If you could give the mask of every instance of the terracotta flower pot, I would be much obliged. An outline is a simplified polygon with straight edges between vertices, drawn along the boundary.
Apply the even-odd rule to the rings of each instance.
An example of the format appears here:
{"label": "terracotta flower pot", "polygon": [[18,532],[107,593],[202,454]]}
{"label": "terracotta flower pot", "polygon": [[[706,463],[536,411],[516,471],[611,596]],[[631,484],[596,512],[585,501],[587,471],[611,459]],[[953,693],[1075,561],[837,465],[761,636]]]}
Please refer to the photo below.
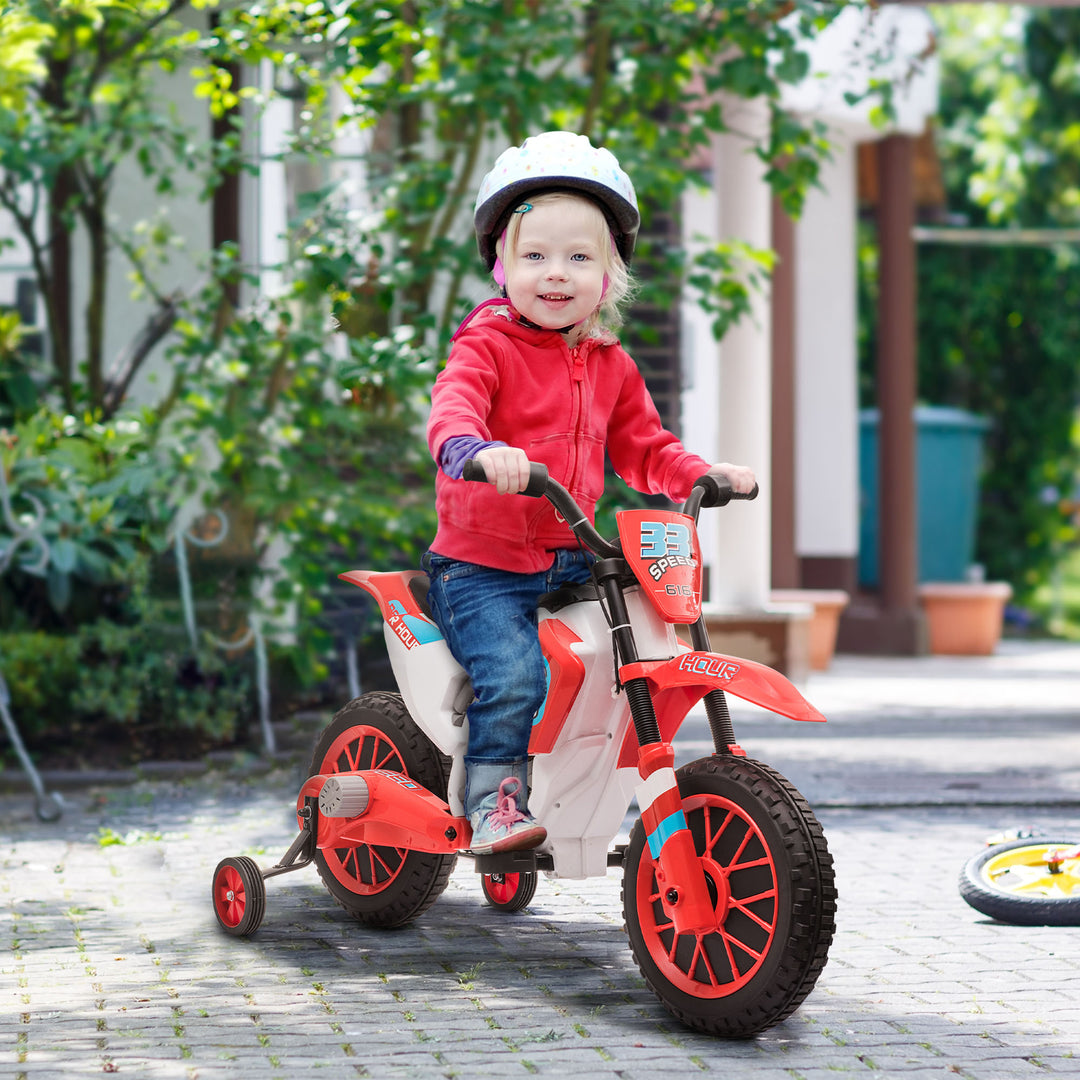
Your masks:
{"label": "terracotta flower pot", "polygon": [[989,655],[995,650],[1002,632],[1004,608],[1012,593],[1011,585],[1001,582],[980,582],[976,583],[927,583],[919,586],[918,596],[926,617],[931,653],[951,655]]}
{"label": "terracotta flower pot", "polygon": [[812,607],[810,627],[810,665],[812,670],[828,670],[834,654],[840,616],[849,601],[848,593],[841,590],[813,589],[785,589],[772,591],[769,596],[774,603],[805,603]]}

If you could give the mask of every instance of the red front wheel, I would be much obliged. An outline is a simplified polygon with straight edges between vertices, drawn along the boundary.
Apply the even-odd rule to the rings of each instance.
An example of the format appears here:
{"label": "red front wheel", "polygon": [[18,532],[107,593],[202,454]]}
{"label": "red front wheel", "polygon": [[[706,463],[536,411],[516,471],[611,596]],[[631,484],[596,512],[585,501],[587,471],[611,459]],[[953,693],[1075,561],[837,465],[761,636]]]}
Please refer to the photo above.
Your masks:
{"label": "red front wheel", "polygon": [[212,904],[220,927],[227,933],[234,936],[245,936],[255,932],[261,923],[265,913],[266,901],[265,883],[257,864],[246,856],[224,858],[215,869],[212,882]]}
{"label": "red front wheel", "polygon": [[707,934],[679,934],[663,908],[653,860],[640,819],[632,829],[624,870],[623,901],[626,926],[633,954],[650,988],[671,1013],[689,1026],[716,1035],[746,1038],[790,1016],[811,990],[826,961],[834,930],[836,899],[832,863],[820,825],[801,795],[782,776],[756,761],[730,756],[716,756],[695,761],[677,772],[683,808],[717,913],[718,930]]}

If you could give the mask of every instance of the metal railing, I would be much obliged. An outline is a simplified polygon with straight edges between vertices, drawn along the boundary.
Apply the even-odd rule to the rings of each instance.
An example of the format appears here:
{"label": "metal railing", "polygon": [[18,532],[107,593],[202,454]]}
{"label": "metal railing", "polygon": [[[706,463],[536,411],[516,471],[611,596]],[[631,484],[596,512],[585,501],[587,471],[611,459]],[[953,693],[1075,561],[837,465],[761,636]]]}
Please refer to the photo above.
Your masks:
{"label": "metal railing", "polygon": [[[33,509],[32,514],[16,516],[12,507],[5,469],[0,463],[0,516],[6,529],[10,534],[10,539],[0,539],[0,577],[15,563],[17,557],[21,567],[31,573],[44,573],[50,558],[49,544],[42,531],[45,523],[45,509],[41,502],[31,495],[25,496]],[[47,792],[41,777],[28,754],[12,714],[10,692],[0,668],[0,718],[22,767],[35,793],[35,812],[42,821],[56,821],[62,816],[64,804],[60,794]]]}

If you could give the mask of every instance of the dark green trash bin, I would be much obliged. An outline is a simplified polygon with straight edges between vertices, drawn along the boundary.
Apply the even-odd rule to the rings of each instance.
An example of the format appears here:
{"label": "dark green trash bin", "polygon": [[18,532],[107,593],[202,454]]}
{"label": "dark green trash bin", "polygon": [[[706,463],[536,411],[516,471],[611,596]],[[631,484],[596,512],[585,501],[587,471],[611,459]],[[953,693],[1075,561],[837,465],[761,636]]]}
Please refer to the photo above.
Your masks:
{"label": "dark green trash bin", "polygon": [[[983,435],[990,425],[988,419],[954,408],[921,406],[915,409],[918,581],[964,581],[974,558],[977,511]],[[878,409],[860,411],[859,455],[860,513],[859,585],[873,589],[879,582]]]}

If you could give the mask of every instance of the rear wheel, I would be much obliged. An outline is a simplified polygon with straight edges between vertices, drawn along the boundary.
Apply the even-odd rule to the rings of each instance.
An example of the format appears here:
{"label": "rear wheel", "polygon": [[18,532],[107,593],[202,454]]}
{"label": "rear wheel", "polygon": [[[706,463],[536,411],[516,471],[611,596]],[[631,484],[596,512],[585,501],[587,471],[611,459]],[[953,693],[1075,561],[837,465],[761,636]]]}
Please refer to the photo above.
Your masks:
{"label": "rear wheel", "polygon": [[[426,911],[446,888],[457,856],[419,852],[399,847],[363,844],[336,849],[317,849],[314,858],[319,875],[340,906],[359,921],[371,926],[390,927],[403,925]],[[445,799],[450,762],[416,726],[398,694],[371,692],[349,702],[336,715],[317,740],[310,768],[310,775],[374,769],[403,773]]]}
{"label": "rear wheel", "polygon": [[989,847],[967,861],[960,875],[960,894],[969,905],[989,917],[1012,924],[1066,926],[1080,925],[1080,843],[1075,838],[1068,840],[1030,838],[1011,841]]}
{"label": "rear wheel", "polygon": [[677,774],[685,816],[717,911],[719,930],[708,934],[678,934],[662,906],[655,868],[640,819],[632,830],[624,864],[623,906],[630,947],[647,983],[669,1011],[689,1027],[721,1036],[746,1038],[788,1017],[808,995],[824,966],[835,926],[836,894],[832,863],[821,827],[807,803],[789,782],[765,765],[749,759],[725,755],[701,759],[681,768]]}
{"label": "rear wheel", "polygon": [[531,901],[537,888],[538,875],[530,870],[519,872],[481,874],[482,889],[486,903],[507,913],[523,910]]}

